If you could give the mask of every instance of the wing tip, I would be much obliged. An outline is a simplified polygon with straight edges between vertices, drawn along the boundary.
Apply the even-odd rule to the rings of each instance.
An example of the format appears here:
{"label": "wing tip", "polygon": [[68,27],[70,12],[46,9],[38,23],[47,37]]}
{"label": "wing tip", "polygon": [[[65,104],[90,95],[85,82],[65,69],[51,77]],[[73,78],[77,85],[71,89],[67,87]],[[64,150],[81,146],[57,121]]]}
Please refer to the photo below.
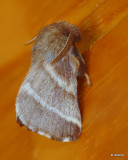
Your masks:
{"label": "wing tip", "polygon": [[23,125],[24,127],[24,125],[20,119],[18,115],[16,118],[17,123],[22,127]]}

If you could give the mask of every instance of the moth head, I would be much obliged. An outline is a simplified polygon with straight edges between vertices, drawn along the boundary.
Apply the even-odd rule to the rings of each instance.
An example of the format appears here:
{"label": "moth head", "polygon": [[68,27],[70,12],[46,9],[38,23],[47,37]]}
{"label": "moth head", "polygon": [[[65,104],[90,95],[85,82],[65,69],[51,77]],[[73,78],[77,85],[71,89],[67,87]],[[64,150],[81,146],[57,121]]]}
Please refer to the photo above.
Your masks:
{"label": "moth head", "polygon": [[62,39],[60,40],[65,39],[70,35],[68,34],[72,34],[74,38],[74,42],[76,42],[80,41],[81,37],[80,32],[76,26],[64,21],[58,21],[58,22],[48,25],[45,27],[41,29],[36,38],[38,40],[36,41],[43,39],[47,40],[45,39],[47,39],[48,42],[54,42],[51,40],[55,39],[53,40],[57,39],[61,38]]}
{"label": "moth head", "polygon": [[[68,38],[70,41],[70,43],[69,47],[71,47],[76,42],[80,41],[81,35],[80,37],[80,33],[76,26],[73,25],[67,22],[63,21],[59,21],[57,22],[52,24],[45,27],[41,29],[36,38],[35,43],[32,49],[33,56],[33,58],[35,62],[37,58],[39,62],[42,58],[47,62],[49,63],[50,62],[58,56],[58,55],[65,46],[68,41]],[[61,56],[59,59],[60,60]],[[64,56],[64,53],[63,54]]]}
{"label": "moth head", "polygon": [[77,28],[76,26],[64,21],[59,21],[53,24],[54,25],[58,28],[58,31],[59,29],[62,33],[63,36],[64,34],[67,38],[69,35],[70,34],[72,34],[74,38],[75,43],[76,42],[80,41],[81,37],[80,32]]}

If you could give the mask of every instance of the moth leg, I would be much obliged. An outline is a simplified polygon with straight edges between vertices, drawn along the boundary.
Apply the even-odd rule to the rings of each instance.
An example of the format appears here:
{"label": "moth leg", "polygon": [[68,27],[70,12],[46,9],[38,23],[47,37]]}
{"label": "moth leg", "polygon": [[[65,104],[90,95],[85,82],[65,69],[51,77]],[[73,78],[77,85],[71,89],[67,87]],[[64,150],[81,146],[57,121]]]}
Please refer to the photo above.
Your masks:
{"label": "moth leg", "polygon": [[91,83],[89,75],[86,73],[83,75],[86,77],[88,86],[91,86]]}
{"label": "moth leg", "polygon": [[87,85],[90,86],[91,84],[90,78],[87,72],[86,71],[86,67],[82,67],[84,66],[80,63],[79,69],[78,72],[78,77],[80,77],[85,76],[85,77],[87,81]]}
{"label": "moth leg", "polygon": [[91,84],[90,78],[86,71],[86,66],[85,62],[83,58],[75,46],[74,45],[73,51],[73,55],[78,59],[80,64],[79,67],[78,73],[78,77],[82,77],[85,76],[86,77],[88,86],[92,85]]}

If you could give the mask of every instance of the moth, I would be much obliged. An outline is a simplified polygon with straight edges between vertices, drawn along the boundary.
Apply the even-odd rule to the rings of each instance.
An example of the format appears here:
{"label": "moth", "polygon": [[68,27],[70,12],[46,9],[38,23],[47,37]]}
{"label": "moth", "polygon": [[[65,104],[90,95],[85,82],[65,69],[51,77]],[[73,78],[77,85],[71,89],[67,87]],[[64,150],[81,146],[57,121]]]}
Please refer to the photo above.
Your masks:
{"label": "moth", "polygon": [[81,36],[79,31],[76,26],[64,21],[59,21],[55,23],[47,26],[40,30],[37,36],[31,41],[28,43],[35,41],[32,48],[31,65],[27,75],[22,84],[19,90],[16,101],[16,117],[17,121],[21,126],[25,126],[29,129],[41,135],[43,135],[51,139],[65,142],[74,141],[78,138],[81,132],[82,123],[81,122],[81,117],[77,97],[77,77],[86,76],[88,85],[90,85],[90,80],[88,75],[86,72],[86,66],[84,60],[75,45],[76,42],[80,41]]}

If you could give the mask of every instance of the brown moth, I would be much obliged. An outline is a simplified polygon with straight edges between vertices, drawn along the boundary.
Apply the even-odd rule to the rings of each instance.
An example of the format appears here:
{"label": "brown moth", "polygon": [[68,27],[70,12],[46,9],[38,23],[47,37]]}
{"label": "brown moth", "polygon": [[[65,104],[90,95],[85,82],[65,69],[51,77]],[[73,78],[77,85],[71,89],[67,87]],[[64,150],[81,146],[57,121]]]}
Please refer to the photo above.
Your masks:
{"label": "brown moth", "polygon": [[74,43],[80,41],[80,32],[75,26],[63,21],[60,21],[53,24],[47,26],[40,30],[39,34],[31,41],[35,40],[32,50],[32,57],[31,66],[27,75],[25,79],[20,88],[16,101],[16,113],[17,121],[21,126],[23,125],[27,127],[28,129],[55,140],[64,141],[62,142],[75,141],[81,133],[81,128],[82,126],[81,121],[81,117],[77,99],[77,76],[81,78],[84,74],[87,79],[87,83],[90,84],[89,76],[86,72],[85,67],[85,63],[82,57],[76,47]]}

